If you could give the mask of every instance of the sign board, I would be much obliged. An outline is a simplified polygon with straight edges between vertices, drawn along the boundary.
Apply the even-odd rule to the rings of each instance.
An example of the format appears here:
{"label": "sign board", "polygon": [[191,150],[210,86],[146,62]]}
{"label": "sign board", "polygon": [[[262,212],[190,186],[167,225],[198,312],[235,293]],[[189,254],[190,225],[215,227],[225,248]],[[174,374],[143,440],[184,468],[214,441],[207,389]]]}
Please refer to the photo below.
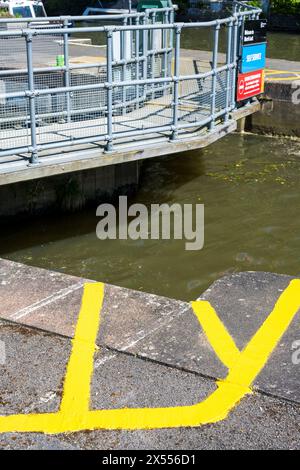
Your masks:
{"label": "sign board", "polygon": [[264,75],[263,70],[257,70],[257,71],[244,74],[238,74],[237,91],[237,101],[241,101],[254,96],[261,94],[264,90]]}
{"label": "sign board", "polygon": [[257,20],[249,20],[245,21],[244,26],[243,33],[242,42],[244,46],[252,44],[262,43],[266,42],[267,38],[267,19],[259,19]]}
{"label": "sign board", "polygon": [[246,73],[265,68],[266,58],[266,42],[261,44],[255,44],[242,47],[241,68],[241,72]]}

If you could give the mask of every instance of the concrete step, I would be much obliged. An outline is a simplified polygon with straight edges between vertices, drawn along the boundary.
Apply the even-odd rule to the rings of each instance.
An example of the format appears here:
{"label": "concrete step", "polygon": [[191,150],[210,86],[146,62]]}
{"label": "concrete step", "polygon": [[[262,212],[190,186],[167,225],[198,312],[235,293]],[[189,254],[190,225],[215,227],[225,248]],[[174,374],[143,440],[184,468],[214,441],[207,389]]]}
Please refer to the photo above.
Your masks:
{"label": "concrete step", "polygon": [[[300,327],[298,284],[292,277],[266,273],[238,273],[219,280],[200,297],[201,303],[191,304],[105,284],[103,306],[98,308],[96,295],[90,307],[100,324],[95,334],[97,347],[93,359],[89,408],[92,412],[96,410],[137,409],[139,414],[137,426],[134,414],[125,426],[109,414],[99,427],[111,429],[104,432],[101,428],[85,433],[92,426],[82,421],[76,434],[69,434],[62,428],[55,428],[56,438],[42,434],[3,432],[12,429],[7,421],[0,416],[0,444],[5,448],[109,448],[130,449],[257,448],[299,448],[299,406],[300,402],[298,353]],[[5,357],[0,378],[0,415],[7,417],[15,414],[40,416],[45,413],[58,413],[66,392],[66,369],[78,340],[78,328],[83,315],[81,306],[84,286],[92,283],[97,290],[101,284],[4,260],[0,260],[0,340],[5,347]],[[246,375],[244,369],[255,368],[275,334],[275,345],[269,352],[251,386],[252,393],[245,392],[240,400],[223,416],[216,415],[214,424],[207,424],[199,410],[199,422],[187,422],[185,413],[195,412],[195,404],[201,403],[202,408],[218,389],[240,390]],[[155,427],[148,421],[154,407],[159,409]],[[228,369],[240,371],[238,375],[230,374],[234,383],[228,382]],[[196,316],[195,304],[204,309],[202,318]],[[205,308],[212,306],[221,323]],[[260,341],[259,347],[249,344],[252,337]],[[78,374],[82,376],[87,361],[83,360]],[[22,430],[25,422],[18,422],[14,431]],[[91,317],[86,322],[90,329],[95,319]],[[80,345],[87,344],[80,332]],[[248,361],[240,363],[244,351]],[[213,405],[210,411],[214,416],[217,406]],[[292,300],[286,301],[282,296],[291,296]],[[231,345],[228,333],[236,346]],[[47,426],[41,429],[48,434]],[[254,353],[247,352],[252,346]],[[273,310],[276,303],[278,312]]]}

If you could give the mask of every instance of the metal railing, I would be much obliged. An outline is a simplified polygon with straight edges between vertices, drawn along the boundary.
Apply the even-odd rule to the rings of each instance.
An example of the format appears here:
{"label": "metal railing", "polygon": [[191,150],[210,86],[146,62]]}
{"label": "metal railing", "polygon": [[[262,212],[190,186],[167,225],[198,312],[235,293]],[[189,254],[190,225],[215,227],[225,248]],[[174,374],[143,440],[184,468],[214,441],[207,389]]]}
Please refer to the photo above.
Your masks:
{"label": "metal railing", "polygon": [[[162,134],[175,141],[179,135],[201,129],[211,131],[221,122],[229,121],[231,111],[236,107],[235,88],[240,38],[240,29],[245,18],[259,17],[260,10],[235,2],[232,14],[226,18],[202,23],[174,23],[174,8],[147,10],[143,13],[137,13],[111,16],[109,20],[119,24],[100,26],[98,22],[107,21],[107,17],[61,17],[33,21],[21,19],[0,20],[0,157],[18,154],[29,159],[30,164],[38,164],[40,153],[45,150],[58,149],[72,145],[103,143],[106,152],[112,152],[117,141],[146,139],[146,135]],[[205,28],[213,31],[213,46],[208,60],[197,59],[197,50],[194,56],[181,54],[181,38],[184,31],[192,28],[196,31]],[[75,35],[98,35],[103,46],[79,45]],[[219,53],[221,28],[226,33],[226,52],[224,56]],[[85,26],[87,22],[96,22],[98,26]]]}

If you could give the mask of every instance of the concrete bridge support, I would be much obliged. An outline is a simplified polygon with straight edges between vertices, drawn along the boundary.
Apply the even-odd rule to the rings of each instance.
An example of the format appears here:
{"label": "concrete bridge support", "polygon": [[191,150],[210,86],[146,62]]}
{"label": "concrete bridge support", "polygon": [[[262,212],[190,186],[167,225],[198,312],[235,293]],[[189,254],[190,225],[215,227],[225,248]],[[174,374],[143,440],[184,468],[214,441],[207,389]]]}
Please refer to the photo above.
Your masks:
{"label": "concrete bridge support", "polygon": [[46,178],[42,178],[0,186],[0,218],[12,218],[16,215],[30,216],[54,211],[59,212],[73,211],[81,209],[95,202],[113,199],[117,194],[122,193],[122,195],[131,194],[136,190],[139,183],[140,167],[140,162],[135,161],[117,165],[113,165],[65,174],[58,175]]}

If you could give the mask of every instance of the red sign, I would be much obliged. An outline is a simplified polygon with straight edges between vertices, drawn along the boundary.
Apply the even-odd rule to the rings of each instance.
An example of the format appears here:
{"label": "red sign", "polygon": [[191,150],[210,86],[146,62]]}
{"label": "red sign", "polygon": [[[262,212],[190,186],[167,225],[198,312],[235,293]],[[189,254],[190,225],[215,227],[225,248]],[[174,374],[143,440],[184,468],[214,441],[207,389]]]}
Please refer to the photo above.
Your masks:
{"label": "red sign", "polygon": [[237,101],[241,101],[246,99],[257,95],[263,92],[264,83],[264,79],[263,70],[259,70],[243,74],[238,74],[237,93]]}

